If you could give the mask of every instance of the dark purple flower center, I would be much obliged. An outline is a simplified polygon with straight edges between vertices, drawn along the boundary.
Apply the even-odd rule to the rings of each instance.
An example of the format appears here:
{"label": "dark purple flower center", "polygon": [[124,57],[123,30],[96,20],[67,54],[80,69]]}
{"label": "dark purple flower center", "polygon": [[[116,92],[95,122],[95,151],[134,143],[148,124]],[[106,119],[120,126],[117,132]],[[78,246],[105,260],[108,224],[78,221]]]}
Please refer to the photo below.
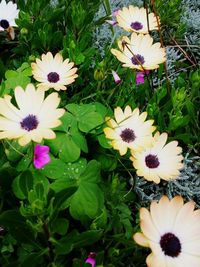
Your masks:
{"label": "dark purple flower center", "polygon": [[177,238],[174,234],[170,233],[167,233],[163,235],[160,240],[160,245],[165,255],[173,257],[177,257],[180,254],[181,250],[181,244],[179,238]]}
{"label": "dark purple flower center", "polygon": [[131,26],[131,28],[135,30],[139,30],[143,28],[143,26],[140,22],[136,21],[137,22],[132,22],[130,26]]}
{"label": "dark purple flower center", "polygon": [[138,54],[136,55],[134,55],[131,59],[132,63],[135,65],[143,65],[145,61],[144,62],[144,57]]}
{"label": "dark purple flower center", "polygon": [[54,72],[50,72],[47,76],[49,82],[54,83],[58,82],[60,78],[58,73]]}
{"label": "dark purple flower center", "polygon": [[158,167],[160,163],[157,156],[155,155],[150,154],[145,157],[145,162],[147,167],[153,169],[153,168],[157,168]]}
{"label": "dark purple flower center", "polygon": [[9,22],[7,20],[3,19],[4,20],[0,20],[0,26],[5,29],[7,29],[9,26]]}
{"label": "dark purple flower center", "polygon": [[124,129],[120,135],[120,136],[124,142],[125,142],[129,143],[134,141],[136,137],[134,131],[132,129],[128,128]]}
{"label": "dark purple flower center", "polygon": [[24,130],[29,131],[36,129],[39,123],[36,116],[31,114],[32,115],[29,115],[20,122],[21,126]]}

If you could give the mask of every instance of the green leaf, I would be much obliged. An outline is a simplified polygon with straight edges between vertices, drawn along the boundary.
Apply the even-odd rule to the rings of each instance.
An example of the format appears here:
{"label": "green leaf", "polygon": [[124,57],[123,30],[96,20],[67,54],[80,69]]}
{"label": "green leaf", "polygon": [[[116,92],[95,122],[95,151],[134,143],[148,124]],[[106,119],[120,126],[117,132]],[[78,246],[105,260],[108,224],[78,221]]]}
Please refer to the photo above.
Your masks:
{"label": "green leaf", "polygon": [[171,117],[168,129],[170,130],[174,130],[181,127],[185,126],[189,123],[190,119],[189,115],[185,115],[187,116],[182,117],[184,116],[175,116]]}
{"label": "green leaf", "polygon": [[73,141],[72,136],[67,133],[58,133],[56,139],[53,140],[53,142],[48,142],[49,147],[50,146],[52,153],[56,154],[58,153],[61,160],[65,162],[73,162],[77,160],[80,156],[80,149],[77,144]]}
{"label": "green leaf", "polygon": [[78,188],[74,185],[68,188],[58,192],[59,193],[56,193],[53,199],[52,206],[52,210],[50,205],[49,209],[51,209],[50,214],[51,219],[54,218],[56,218],[59,211],[63,209],[62,207],[63,203],[67,201],[74,193],[77,189]]}
{"label": "green leaf", "polygon": [[19,186],[24,195],[27,197],[30,190],[33,189],[33,178],[32,173],[28,170],[24,172],[19,176]]}
{"label": "green leaf", "polygon": [[86,168],[87,163],[85,158],[80,158],[77,162],[73,163],[67,163],[66,166],[66,170],[62,178],[57,179],[56,181],[51,184],[51,188],[56,192],[58,192],[66,188],[68,188],[74,186],[78,186],[78,180],[81,174],[82,173],[83,173]]}
{"label": "green leaf", "polygon": [[14,89],[15,87],[20,86],[23,88],[24,88],[29,84],[31,80],[27,75],[27,73],[23,71],[23,72],[14,71],[12,70],[7,70],[5,74],[7,80],[5,81],[6,89],[10,89],[10,88]]}
{"label": "green leaf", "polygon": [[93,160],[88,163],[88,164],[85,170],[80,176],[78,180],[79,187],[75,194],[72,196],[70,206],[70,212],[73,218],[81,220],[86,216],[87,216],[91,218],[95,218],[95,217],[100,211],[103,207],[103,203],[104,199],[103,193],[100,188],[99,189],[98,183],[100,180],[100,167],[98,162],[94,160]]}
{"label": "green leaf", "polygon": [[100,144],[103,148],[111,148],[112,147],[110,143],[109,139],[107,139],[104,133],[99,135],[98,136],[97,138]]}
{"label": "green leaf", "polygon": [[57,233],[61,235],[65,235],[67,233],[69,225],[69,221],[63,218],[58,218],[54,221],[53,222],[51,226],[52,230],[53,233]]}
{"label": "green leaf", "polygon": [[98,126],[100,126],[104,121],[102,117],[96,110],[96,108],[94,104],[84,104],[80,105],[74,104],[70,104],[65,107],[75,116],[75,117],[78,123],[78,127],[82,132],[86,132],[87,133]]}
{"label": "green leaf", "polygon": [[70,212],[73,218],[80,220],[86,215],[92,219],[93,218],[99,213],[100,208],[102,208],[103,197],[103,193],[100,189],[96,184],[88,183],[82,183],[79,187],[75,194],[73,196],[71,200],[70,207]]}
{"label": "green leaf", "polygon": [[31,159],[30,155],[25,155],[19,162],[16,167],[17,170],[20,171],[24,171],[28,168],[32,161],[32,157]]}
{"label": "green leaf", "polygon": [[59,255],[63,255],[67,254],[73,250],[75,248],[80,248],[91,245],[98,241],[101,237],[103,232],[101,231],[103,230],[90,230],[80,234],[76,231],[73,231],[66,236],[67,237],[62,238],[56,243],[55,248],[57,254]]}
{"label": "green leaf", "polygon": [[82,133],[79,131],[78,130],[78,129],[73,128],[72,127],[71,132],[72,139],[74,142],[83,152],[88,153],[88,148],[86,140]]}
{"label": "green leaf", "polygon": [[19,180],[20,176],[17,176],[13,181],[12,185],[12,189],[16,197],[20,199],[25,199],[26,197],[21,189],[19,185]]}
{"label": "green leaf", "polygon": [[39,247],[34,241],[35,240],[33,232],[31,230],[26,223],[25,219],[21,216],[19,212],[15,210],[9,210],[2,213],[1,212],[0,219],[0,225],[9,229],[9,231],[14,238],[21,243],[25,243],[34,244],[34,246]]}
{"label": "green leaf", "polygon": [[59,179],[57,178],[63,177],[63,175],[66,171],[66,169],[67,165],[61,160],[60,159],[56,159],[52,158],[49,164],[45,165],[41,170],[41,173],[45,174],[48,178],[55,179]]}

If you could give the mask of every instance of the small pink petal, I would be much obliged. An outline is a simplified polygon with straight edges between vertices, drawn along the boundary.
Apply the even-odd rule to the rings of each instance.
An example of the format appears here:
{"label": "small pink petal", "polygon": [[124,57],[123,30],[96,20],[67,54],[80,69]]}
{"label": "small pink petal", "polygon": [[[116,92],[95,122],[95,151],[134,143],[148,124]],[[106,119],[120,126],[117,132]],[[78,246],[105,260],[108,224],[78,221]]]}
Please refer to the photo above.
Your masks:
{"label": "small pink petal", "polygon": [[39,144],[37,144],[34,149],[34,154],[33,163],[35,168],[40,169],[44,166],[50,162],[49,150],[50,150],[48,146],[43,146]]}
{"label": "small pink petal", "polygon": [[106,22],[113,26],[117,25],[119,23],[117,21],[113,20],[105,20]]}
{"label": "small pink petal", "polygon": [[121,83],[122,80],[121,79],[118,74],[114,71],[112,69],[112,73],[115,83],[117,84]]}
{"label": "small pink petal", "polygon": [[94,252],[90,252],[90,253],[88,257],[85,262],[86,263],[90,263],[92,267],[95,267],[96,261],[96,253]]}
{"label": "small pink petal", "polygon": [[139,72],[136,73],[136,84],[143,84],[144,83],[144,79],[145,75],[148,75],[149,73],[149,71],[147,70]]}
{"label": "small pink petal", "polygon": [[117,9],[113,11],[112,16],[112,17],[116,17],[118,14],[120,9]]}

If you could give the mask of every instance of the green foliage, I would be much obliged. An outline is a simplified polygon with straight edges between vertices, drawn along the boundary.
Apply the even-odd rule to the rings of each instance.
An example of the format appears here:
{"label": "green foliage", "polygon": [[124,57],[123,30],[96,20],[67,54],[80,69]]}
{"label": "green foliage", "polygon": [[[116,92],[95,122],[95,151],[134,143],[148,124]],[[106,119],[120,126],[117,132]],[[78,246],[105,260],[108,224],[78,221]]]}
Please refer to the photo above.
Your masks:
{"label": "green foliage", "polygon": [[[59,52],[64,59],[69,58],[70,62],[74,62],[78,76],[75,82],[67,86],[67,90],[58,92],[61,102],[60,106],[66,110],[61,119],[62,124],[55,129],[56,139],[43,141],[42,145],[47,145],[50,149],[50,162],[39,170],[34,165],[34,142],[23,147],[15,140],[1,140],[0,147],[0,262],[2,267],[35,267],[39,266],[54,267],[89,267],[85,260],[91,251],[97,252],[96,267],[132,266],[137,267],[145,266],[144,257],[150,252],[135,245],[131,237],[139,228],[138,210],[142,204],[135,192],[135,171],[129,160],[129,155],[122,158],[111,146],[103,131],[107,116],[113,116],[113,109],[118,106],[123,108],[129,104],[133,110],[136,106],[142,111],[147,111],[149,119],[153,119],[158,131],[169,133],[169,140],[178,140],[185,152],[189,148],[195,152],[199,150],[199,94],[200,72],[198,67],[190,64],[191,60],[196,62],[192,52],[192,46],[186,49],[188,54],[185,60],[176,62],[176,66],[181,66],[185,70],[177,74],[177,78],[172,85],[166,74],[164,63],[159,67],[158,71],[151,71],[143,84],[136,84],[136,70],[123,68],[110,52],[110,48],[116,46],[115,38],[118,32],[114,27],[109,33],[113,41],[108,45],[97,43],[94,33],[108,17],[112,12],[112,1],[88,0],[61,0],[53,1],[17,0],[17,5],[20,11],[15,32],[16,37],[13,41],[6,38],[6,32],[0,32],[0,98],[7,94],[12,96],[16,86],[20,86],[24,89],[31,82],[38,85],[32,76],[31,64],[44,53],[50,52],[54,55]],[[152,1],[145,1],[151,11],[155,8],[161,20],[161,32],[154,34],[155,40],[160,41],[159,34],[162,36],[164,43],[171,46],[178,37],[183,44],[185,27],[181,20],[183,9],[180,0],[156,0],[154,8]],[[107,16],[96,20],[97,11],[102,2]],[[115,84],[111,71],[116,70],[122,80],[120,84]],[[104,52],[104,58],[98,48],[100,44]],[[193,198],[189,188],[187,199]],[[148,192],[148,182],[142,192]],[[193,173],[194,177],[199,172],[196,167]],[[45,92],[46,97],[53,89]],[[161,185],[163,193],[165,185]]]}

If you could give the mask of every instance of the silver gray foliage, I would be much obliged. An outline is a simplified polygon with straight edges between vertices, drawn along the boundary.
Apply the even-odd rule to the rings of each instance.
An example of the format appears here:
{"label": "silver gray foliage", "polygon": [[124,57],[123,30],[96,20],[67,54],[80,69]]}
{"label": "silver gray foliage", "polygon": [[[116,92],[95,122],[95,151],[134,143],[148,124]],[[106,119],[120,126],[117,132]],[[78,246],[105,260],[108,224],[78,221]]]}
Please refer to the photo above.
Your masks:
{"label": "silver gray foliage", "polygon": [[142,203],[148,205],[152,200],[156,200],[160,199],[162,195],[166,195],[170,198],[175,197],[173,196],[179,195],[183,196],[187,200],[191,200],[195,201],[197,208],[200,208],[200,157],[196,155],[192,157],[189,151],[185,156],[184,163],[184,167],[182,171],[180,176],[175,180],[168,181],[161,181],[159,185],[152,182],[148,182],[143,178],[136,176],[135,179],[134,189],[140,198]]}

